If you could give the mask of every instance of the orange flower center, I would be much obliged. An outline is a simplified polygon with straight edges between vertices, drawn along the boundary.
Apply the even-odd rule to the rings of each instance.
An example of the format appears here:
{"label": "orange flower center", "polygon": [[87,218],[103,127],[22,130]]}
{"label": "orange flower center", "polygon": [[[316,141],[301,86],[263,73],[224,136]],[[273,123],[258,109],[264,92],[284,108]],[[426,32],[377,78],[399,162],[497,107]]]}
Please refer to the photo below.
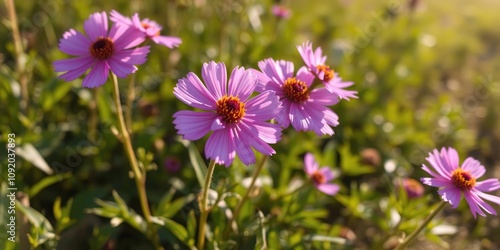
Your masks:
{"label": "orange flower center", "polygon": [[312,180],[316,183],[321,184],[326,183],[326,178],[323,174],[318,171],[315,171],[311,176]]}
{"label": "orange flower center", "polygon": [[334,71],[328,66],[323,64],[321,65],[316,66],[317,70],[321,72],[324,72],[324,76],[323,80],[325,81],[329,81],[333,79],[334,77]]}
{"label": "orange flower center", "polygon": [[285,96],[290,100],[294,102],[301,102],[305,101],[309,99],[308,89],[306,85],[303,81],[297,80],[294,76],[293,78],[289,78],[285,80],[283,87]]}
{"label": "orange flower center", "polygon": [[109,58],[113,53],[114,48],[114,44],[110,37],[100,37],[90,46],[89,51],[90,49],[90,54],[95,58],[102,60]]}
{"label": "orange flower center", "polygon": [[451,180],[455,186],[461,189],[462,190],[470,190],[474,187],[476,183],[476,178],[472,177],[469,171],[466,171],[462,169],[458,168],[452,172]]}
{"label": "orange flower center", "polygon": [[229,96],[223,96],[222,98],[217,101],[217,113],[222,116],[225,122],[231,123],[235,123],[241,120],[241,119],[245,114],[245,104],[241,102],[239,98],[237,97]]}

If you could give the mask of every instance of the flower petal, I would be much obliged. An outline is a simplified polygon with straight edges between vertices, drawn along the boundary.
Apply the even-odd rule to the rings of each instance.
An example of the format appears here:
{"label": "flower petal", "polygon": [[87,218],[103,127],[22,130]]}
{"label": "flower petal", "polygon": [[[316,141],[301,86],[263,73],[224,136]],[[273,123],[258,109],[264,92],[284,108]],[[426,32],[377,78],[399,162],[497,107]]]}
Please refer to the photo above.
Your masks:
{"label": "flower petal", "polygon": [[326,182],[330,182],[331,180],[335,179],[336,176],[334,172],[328,167],[323,167],[318,170],[326,179]]}
{"label": "flower petal", "polygon": [[132,26],[116,25],[116,24],[111,27],[109,37],[114,41],[114,47],[115,51],[118,51],[135,47],[139,45],[145,41],[146,37],[144,33]]}
{"label": "flower petal", "polygon": [[304,158],[304,170],[307,175],[312,175],[319,167],[318,163],[315,160],[313,154],[307,152]]}
{"label": "flower petal", "polygon": [[489,192],[494,191],[500,189],[500,181],[497,179],[488,179],[480,182],[476,182],[475,189],[476,189],[483,192]]}
{"label": "flower petal", "polygon": [[461,193],[460,189],[453,186],[449,186],[439,190],[438,193],[445,202],[449,202],[452,206],[452,208],[454,208],[458,207],[459,203],[460,203]]}
{"label": "flower petal", "polygon": [[318,190],[328,195],[334,196],[339,190],[340,189],[338,185],[334,184],[318,184],[316,187]]}
{"label": "flower petal", "polygon": [[246,70],[242,67],[236,67],[232,72],[229,79],[228,88],[228,96],[238,96],[241,101],[246,101],[250,96],[253,92],[258,82],[256,76],[252,74],[250,70]]}
{"label": "flower petal", "polygon": [[84,78],[83,83],[82,82],[83,87],[92,88],[98,87],[104,84],[106,81],[108,77],[109,71],[109,66],[107,62],[105,61],[96,61],[96,62],[90,71],[88,75]]}
{"label": "flower petal", "polygon": [[478,214],[484,217],[487,215],[481,210],[481,209],[478,205],[477,201],[475,200],[473,196],[470,192],[467,191],[463,193],[466,200],[469,205],[469,207],[474,218],[476,219],[476,214]]}
{"label": "flower petal", "polygon": [[483,176],[486,171],[485,167],[481,165],[481,163],[475,159],[471,157],[468,157],[463,163],[462,165],[462,169],[468,171],[470,171],[471,175],[475,177],[475,178],[479,178]]}
{"label": "flower petal", "polygon": [[59,42],[59,47],[61,51],[70,55],[79,56],[90,56],[89,49],[91,45],[91,41],[87,37],[81,33],[72,29],[64,33],[62,38]]}
{"label": "flower petal", "polygon": [[187,110],[177,111],[174,115],[173,114],[175,127],[180,135],[182,135],[184,139],[191,140],[197,140],[201,138],[207,134],[210,130],[211,123],[215,119],[217,115],[211,112],[198,112]]}
{"label": "flower petal", "polygon": [[204,110],[216,110],[216,97],[206,87],[201,81],[196,74],[191,72],[187,74],[186,78],[179,79],[177,84],[174,90],[174,95],[180,100],[186,104],[191,106],[197,108]]}
{"label": "flower petal", "polygon": [[150,50],[150,46],[142,46],[144,47],[140,47],[132,49],[117,51],[113,54],[113,58],[122,62],[125,62],[129,64],[139,65],[144,63],[145,61],[146,63],[147,56]]}
{"label": "flower petal", "polygon": [[421,178],[421,180],[423,183],[423,184],[435,187],[439,187],[450,186],[454,184],[449,180],[442,178],[443,177],[438,178],[434,178],[424,177],[425,178]]}
{"label": "flower petal", "polygon": [[231,165],[236,155],[235,145],[234,147],[235,142],[233,141],[234,135],[231,130],[227,129],[222,130],[214,131],[210,136],[207,141],[205,147],[205,154],[207,158],[214,160],[217,164],[224,165],[228,167]]}
{"label": "flower petal", "polygon": [[150,39],[152,40],[156,43],[167,47],[170,48],[178,47],[182,42],[182,41],[180,38],[171,36],[154,36]]}
{"label": "flower petal", "polygon": [[94,41],[98,39],[100,37],[107,37],[108,29],[108,21],[106,12],[102,11],[104,12],[99,13],[95,13],[91,14],[89,18],[84,22],[84,29],[86,33],[89,37],[90,41]]}
{"label": "flower petal", "polygon": [[246,102],[246,108],[245,117],[250,118],[253,120],[257,120],[266,121],[275,118],[278,113],[282,112],[282,108],[281,103],[278,98],[273,91],[265,91]]}
{"label": "flower petal", "polygon": [[212,61],[211,62],[203,64],[202,71],[202,77],[208,89],[212,96],[214,96],[217,101],[227,93],[226,89],[227,85],[227,72],[226,67],[224,63],[216,63]]}
{"label": "flower petal", "polygon": [[111,70],[116,76],[120,78],[124,78],[128,75],[135,72],[137,68],[134,64],[125,63],[121,61],[116,58],[113,57],[108,59],[107,60]]}
{"label": "flower petal", "polygon": [[281,139],[281,127],[277,124],[273,124],[265,122],[255,121],[248,121],[243,119],[238,125],[242,135],[245,134],[245,140],[256,150],[265,155],[271,155],[276,153],[274,149],[267,144],[273,144]]}
{"label": "flower petal", "polygon": [[[74,70],[81,70],[82,66],[86,69],[90,68],[94,60],[92,57],[88,56],[86,57],[80,57],[64,59],[55,61],[53,64],[54,68],[55,68],[55,72],[62,72]],[[82,75],[84,71],[83,70]]]}
{"label": "flower petal", "polygon": [[254,164],[256,159],[255,160],[255,155],[251,147],[246,139],[247,135],[240,130],[239,126],[235,126],[233,125],[231,129],[232,130],[234,135],[235,135],[235,140],[238,142],[235,145],[236,152],[241,161],[246,165]]}
{"label": "flower petal", "polygon": [[128,26],[132,25],[132,20],[128,17],[123,16],[123,15],[115,10],[111,10],[110,15],[110,17],[111,21],[112,21],[118,25],[124,25]]}

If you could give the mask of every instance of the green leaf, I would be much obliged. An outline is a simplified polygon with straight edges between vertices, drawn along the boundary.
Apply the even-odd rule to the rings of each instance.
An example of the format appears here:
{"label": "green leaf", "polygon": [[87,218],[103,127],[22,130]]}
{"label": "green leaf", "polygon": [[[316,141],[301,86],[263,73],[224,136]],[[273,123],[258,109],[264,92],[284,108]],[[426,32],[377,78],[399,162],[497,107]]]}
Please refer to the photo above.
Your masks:
{"label": "green leaf", "polygon": [[43,232],[53,232],[54,230],[52,226],[48,220],[40,213],[34,209],[30,207],[25,206],[20,202],[16,199],[16,205],[19,210],[23,213],[34,227],[41,227],[43,230]]}
{"label": "green leaf", "polygon": [[197,149],[194,145],[194,144],[189,141],[181,139],[178,140],[188,149],[188,151],[189,155],[191,164],[192,164],[195,171],[196,176],[200,186],[203,186],[205,181],[205,177],[207,174],[207,167],[204,160]]}
{"label": "green leaf", "polygon": [[61,83],[57,78],[53,78],[47,83],[42,86],[44,86],[40,99],[41,104],[42,108],[44,111],[48,111],[57,103],[64,97],[68,94],[72,87],[72,85],[68,83]]}
{"label": "green leaf", "polygon": [[27,192],[29,197],[33,197],[37,195],[40,191],[49,186],[64,179],[68,178],[72,175],[70,171],[65,173],[59,174],[46,177],[41,180],[32,186]]}
{"label": "green leaf", "polygon": [[157,215],[162,216],[166,218],[171,218],[187,204],[196,199],[196,195],[194,194],[189,194],[191,195],[184,196],[177,199],[170,203],[164,204],[163,203],[161,207],[159,206],[158,208]]}
{"label": "green leaf", "polygon": [[185,227],[178,223],[170,219],[163,217],[159,216],[155,216],[151,218],[153,219],[153,223],[157,224],[164,227],[173,234],[181,241],[183,242],[187,242],[189,238],[188,236],[188,232]]}
{"label": "green leaf", "polygon": [[21,147],[18,147],[16,151],[18,155],[22,157],[44,172],[49,175],[53,174],[53,171],[37,150],[32,144],[28,143],[24,143]]}
{"label": "green leaf", "polygon": [[194,246],[195,242],[196,232],[197,221],[194,210],[191,210],[188,215],[187,221],[187,225],[188,239],[188,246]]}

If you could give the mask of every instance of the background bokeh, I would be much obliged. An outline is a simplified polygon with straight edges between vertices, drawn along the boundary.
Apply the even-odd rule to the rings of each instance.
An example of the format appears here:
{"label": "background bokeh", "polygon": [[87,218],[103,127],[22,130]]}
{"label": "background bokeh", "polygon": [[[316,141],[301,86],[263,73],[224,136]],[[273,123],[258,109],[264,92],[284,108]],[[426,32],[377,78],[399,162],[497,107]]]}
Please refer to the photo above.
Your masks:
{"label": "background bokeh", "polygon": [[[154,208],[169,195],[180,204],[170,218],[185,226],[196,206],[196,195],[201,189],[193,169],[194,163],[185,145],[180,142],[172,123],[173,112],[189,108],[174,97],[172,92],[177,80],[190,72],[200,74],[202,63],[212,60],[225,62],[229,69],[238,66],[256,69],[258,61],[269,57],[293,61],[298,69],[302,62],[296,46],[308,40],[321,47],[328,57],[327,62],[345,80],[356,82],[352,89],[359,91],[359,99],[345,100],[332,108],[341,117],[335,136],[318,138],[315,134],[286,130],[282,141],[273,147],[278,151],[267,163],[262,175],[262,186],[254,194],[252,203],[245,208],[240,221],[243,232],[224,247],[238,249],[251,249],[262,242],[256,208],[266,217],[267,244],[285,249],[337,248],[354,249],[372,249],[389,248],[401,231],[410,233],[439,199],[435,188],[425,187],[425,195],[417,199],[402,199],[397,187],[400,180],[409,177],[417,179],[425,174],[419,169],[431,149],[449,145],[457,149],[462,161],[469,155],[478,159],[487,169],[487,178],[500,177],[500,27],[500,2],[495,0],[455,1],[393,0],[350,1],[290,0],[279,3],[292,11],[289,19],[273,16],[271,9],[278,1],[258,0],[129,1],[50,0],[15,2],[22,47],[17,47],[6,5],[0,5],[0,121],[1,149],[5,148],[8,133],[15,133],[18,152],[16,164],[16,186],[24,195],[18,199],[48,219],[54,228],[59,249],[148,249],[146,238],[125,223],[114,228],[108,219],[89,213],[88,209],[98,207],[94,199],[112,200],[112,190],[116,190],[132,210],[141,211],[123,148],[112,132],[117,125],[109,82],[98,89],[82,89],[82,77],[69,83],[57,78],[51,62],[68,57],[58,49],[58,41],[69,28],[83,31],[83,22],[92,12],[117,10],[126,15],[138,12],[141,17],[155,20],[164,27],[162,34],[181,37],[183,44],[175,50],[153,45],[147,61],[135,74],[135,95],[133,99],[133,145],[153,154],[153,169],[148,174],[147,185],[149,200]],[[495,216],[475,220],[463,200],[457,211],[447,207],[428,232],[418,239],[413,248],[499,249],[500,220]],[[313,152],[321,164],[337,169],[342,190],[338,196],[330,197],[306,188],[295,196],[284,196],[293,184],[303,179],[303,154]],[[251,176],[252,166],[246,167],[238,162],[229,168],[218,167],[213,188],[221,194],[243,194],[245,177]],[[160,235],[167,249],[186,249],[190,244],[178,239],[175,234],[164,228]],[[226,206],[212,214],[211,223],[224,225],[225,207],[234,207],[235,199],[228,198]],[[21,240],[34,230],[29,224],[19,222]],[[337,239],[347,239],[347,243],[315,240],[314,235],[324,235]],[[2,151],[2,184],[8,178],[5,172],[7,161]],[[120,79],[124,104],[126,99],[127,79]],[[67,215],[57,216],[55,204],[67,208]],[[193,144],[203,156],[204,139]],[[1,225],[7,217],[2,200]],[[14,249],[14,244],[6,243],[1,249]],[[400,218],[395,224],[394,210]],[[51,249],[46,244],[39,249]]]}

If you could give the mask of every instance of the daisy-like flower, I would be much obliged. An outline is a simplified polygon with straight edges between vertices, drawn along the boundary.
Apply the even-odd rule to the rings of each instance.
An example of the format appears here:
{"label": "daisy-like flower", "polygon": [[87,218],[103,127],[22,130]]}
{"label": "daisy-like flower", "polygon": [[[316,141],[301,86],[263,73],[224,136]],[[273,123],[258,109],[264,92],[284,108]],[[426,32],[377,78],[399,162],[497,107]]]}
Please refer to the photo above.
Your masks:
{"label": "daisy-like flower", "polygon": [[209,62],[202,65],[202,77],[205,84],[192,72],[188,73],[186,77],[179,80],[174,90],[174,95],[185,104],[203,110],[199,112],[187,110],[179,111],[173,115],[175,127],[183,138],[189,140],[198,140],[211,131],[212,132],[205,146],[205,153],[206,157],[213,160],[217,163],[229,167],[237,154],[242,162],[247,165],[255,163],[255,156],[252,148],[266,155],[276,154],[274,149],[267,144],[275,144],[281,137],[281,126],[266,121],[273,119],[282,109],[281,103],[273,91],[266,91],[252,98],[250,97],[257,84],[257,79],[250,71],[240,67],[234,68],[227,82],[227,71],[224,63]]}
{"label": "daisy-like flower", "polygon": [[106,12],[92,14],[84,23],[84,29],[87,36],[79,32],[72,29],[64,33],[63,37],[60,41],[59,46],[60,50],[76,57],[74,58],[58,60],[53,63],[56,72],[66,72],[58,77],[68,81],[74,80],[91,68],[90,73],[83,79],[83,87],[94,88],[106,83],[110,69],[118,77],[123,78],[137,70],[136,65],[144,63],[149,52],[149,46],[134,48],[145,40],[144,35],[136,30],[125,27],[120,27],[113,25],[108,34],[108,21]]}
{"label": "daisy-like flower", "polygon": [[329,183],[336,177],[334,172],[328,167],[323,167],[319,168],[319,164],[315,160],[314,156],[310,153],[306,153],[304,160],[304,170],[305,172],[313,182],[316,188],[320,191],[324,193],[332,196],[336,194],[339,190],[339,186],[335,184]]}
{"label": "daisy-like flower", "polygon": [[333,71],[329,66],[325,64],[326,58],[322,53],[322,49],[319,47],[313,51],[311,42],[306,42],[301,45],[297,46],[298,50],[308,69],[311,72],[322,82],[327,90],[338,95],[342,99],[356,98],[357,91],[348,90],[344,89],[353,85],[353,82],[343,82],[336,72]]}
{"label": "daisy-like flower", "polygon": [[338,103],[339,99],[336,94],[331,93],[322,86],[314,89],[310,89],[314,76],[304,66],[299,70],[296,76],[294,76],[294,63],[282,60],[276,61],[270,58],[259,62],[258,65],[262,72],[254,70],[259,79],[258,91],[272,90],[276,92],[283,104],[284,110],[277,115],[276,121],[286,129],[290,124],[298,131],[307,131],[312,130],[319,136],[327,134],[332,136],[334,132],[331,127],[339,124],[337,115],[331,109],[327,107]]}
{"label": "daisy-like flower", "polygon": [[457,151],[452,148],[442,148],[440,152],[436,149],[425,159],[430,163],[431,169],[423,164],[422,169],[433,177],[420,178],[422,182],[427,185],[440,188],[438,192],[441,197],[445,202],[449,202],[455,209],[459,204],[462,194],[467,202],[474,217],[478,214],[482,216],[487,216],[483,211],[496,216],[496,212],[485,200],[500,204],[500,197],[484,193],[500,189],[500,181],[497,179],[487,179],[483,181],[476,180],[484,175],[485,169],[480,162],[470,156],[459,166],[459,157]]}
{"label": "daisy-like flower", "polygon": [[111,16],[111,20],[119,25],[127,26],[131,26],[140,31],[144,33],[147,38],[158,44],[171,48],[178,47],[182,42],[180,38],[171,36],[161,36],[160,33],[163,28],[156,22],[147,18],[141,20],[136,12],[132,17],[133,18],[126,17],[113,9],[110,14]]}

